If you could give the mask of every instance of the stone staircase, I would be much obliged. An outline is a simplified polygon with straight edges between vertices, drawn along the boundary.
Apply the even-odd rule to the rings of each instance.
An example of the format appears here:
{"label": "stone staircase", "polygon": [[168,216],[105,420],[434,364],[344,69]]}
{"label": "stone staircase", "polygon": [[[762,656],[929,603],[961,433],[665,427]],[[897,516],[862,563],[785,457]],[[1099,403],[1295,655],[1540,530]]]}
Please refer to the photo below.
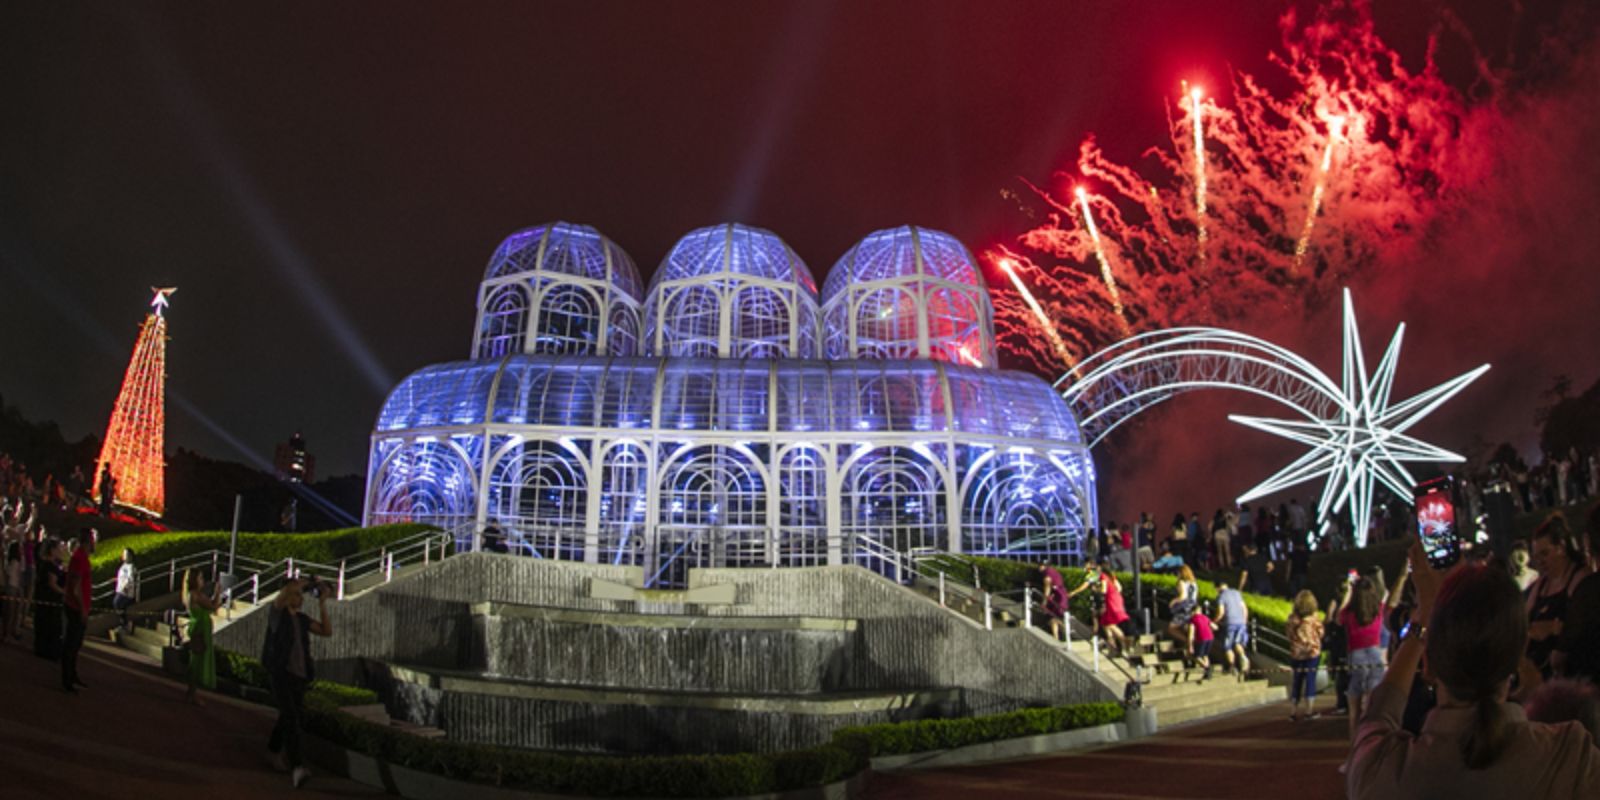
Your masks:
{"label": "stone staircase", "polygon": [[[190,617],[180,611],[175,615],[175,625],[153,617],[137,623],[130,634],[119,627],[112,627],[108,633],[111,641],[126,649],[150,659],[159,664],[165,663],[164,651],[180,644],[181,637],[174,637],[174,626],[179,631],[187,632]],[[244,600],[235,600],[230,608],[225,606],[213,616],[213,632],[218,631],[259,607]]]}
{"label": "stone staircase", "polygon": [[[1137,655],[1110,657],[1102,650],[1098,658],[1100,673],[1117,686],[1139,679],[1144,706],[1156,708],[1159,725],[1167,727],[1286,699],[1284,686],[1271,686],[1257,668],[1245,679],[1223,672],[1224,659],[1213,655],[1213,677],[1205,680],[1201,668],[1187,669],[1174,641],[1164,636],[1144,635],[1137,640]],[[983,591],[949,579],[945,580],[945,607],[982,625],[985,620]],[[1023,627],[1028,616],[1023,604],[1012,596],[990,595],[990,623],[995,627]],[[1071,645],[1058,644],[1064,653],[1069,651],[1092,668],[1095,662],[1090,628],[1073,618]],[[919,576],[911,588],[932,602],[939,603],[939,584]],[[1035,628],[1042,628],[1044,620],[1035,607],[1033,618]],[[1048,638],[1047,630],[1039,630],[1039,634]]]}
{"label": "stone staircase", "polygon": [[[1157,709],[1159,725],[1167,727],[1286,699],[1283,686],[1273,686],[1256,670],[1244,677],[1223,672],[1223,659],[1213,654],[1212,678],[1206,680],[1200,667],[1186,668],[1182,654],[1170,638],[1147,635],[1139,637],[1135,649],[1137,654],[1113,657],[1102,652],[1099,659],[1103,671],[1108,671],[1122,681],[1140,679],[1143,705]],[[1070,646],[1062,646],[1085,660],[1093,661],[1093,644],[1088,638],[1074,638]]]}

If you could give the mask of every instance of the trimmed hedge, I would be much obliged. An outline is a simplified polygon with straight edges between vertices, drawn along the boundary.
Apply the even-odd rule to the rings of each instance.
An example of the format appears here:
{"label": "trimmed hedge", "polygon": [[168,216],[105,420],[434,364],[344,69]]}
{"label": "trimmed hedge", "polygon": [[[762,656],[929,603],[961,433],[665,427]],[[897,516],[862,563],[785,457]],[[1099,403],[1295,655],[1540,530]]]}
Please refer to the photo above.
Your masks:
{"label": "trimmed hedge", "polygon": [[521,790],[592,796],[704,797],[759,794],[826,784],[843,780],[865,768],[867,757],[836,742],[805,750],[773,754],[641,756],[596,756],[547,753],[419,737],[322,707],[316,708],[307,703],[306,730],[335,743],[393,764],[456,779]]}
{"label": "trimmed hedge", "polygon": [[324,702],[314,707],[307,696],[307,729],[327,740],[391,763],[452,778],[519,790],[594,796],[707,797],[769,793],[823,785],[844,780],[865,768],[872,756],[913,753],[1110,724],[1124,719],[1124,709],[1116,702],[1029,709],[976,718],[914,721],[847,728],[836,733],[830,743],[813,748],[769,754],[642,756],[590,756],[539,752],[416,737],[339,712]]}
{"label": "trimmed hedge", "polygon": [[[335,564],[342,558],[379,548],[435,528],[429,525],[407,523],[361,528],[348,528],[315,533],[240,533],[237,553],[242,556],[273,562],[290,557],[325,564]],[[114,576],[120,562],[122,548],[131,548],[135,554],[135,563],[139,565],[157,564],[179,557],[211,550],[228,551],[231,533],[224,531],[208,532],[179,532],[139,534],[120,537],[110,541],[91,558],[93,581],[99,583]]]}
{"label": "trimmed hedge", "polygon": [[853,750],[864,750],[869,757],[905,754],[953,748],[1001,740],[1060,732],[1120,722],[1125,718],[1125,710],[1120,704],[1107,702],[1058,707],[1025,709],[982,717],[922,720],[846,728],[836,734],[834,741],[848,743]]}

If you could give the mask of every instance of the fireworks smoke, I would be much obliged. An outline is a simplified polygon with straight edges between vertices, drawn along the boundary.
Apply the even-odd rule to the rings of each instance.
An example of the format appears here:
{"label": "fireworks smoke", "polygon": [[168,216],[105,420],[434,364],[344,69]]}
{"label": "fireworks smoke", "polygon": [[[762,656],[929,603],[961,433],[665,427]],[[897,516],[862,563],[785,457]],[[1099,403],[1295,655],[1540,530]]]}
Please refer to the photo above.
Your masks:
{"label": "fireworks smoke", "polygon": [[1058,175],[1060,183],[1087,181],[1076,196],[1079,214],[1050,187],[1029,186],[1045,208],[1045,223],[1021,236],[1013,259],[1047,313],[1061,325],[1071,357],[1063,358],[1051,338],[1037,333],[1027,301],[1007,293],[996,298],[1002,351],[1046,374],[1059,374],[1072,362],[1132,331],[1182,324],[1231,324],[1255,310],[1292,311],[1322,307],[1350,280],[1380,264],[1408,264],[1442,210],[1465,203],[1492,165],[1483,138],[1492,103],[1470,103],[1429,64],[1416,74],[1406,69],[1397,53],[1378,38],[1364,3],[1339,4],[1304,23],[1291,11],[1282,20],[1283,44],[1271,61],[1286,74],[1289,91],[1273,93],[1249,73],[1232,74],[1232,102],[1202,103],[1198,87],[1185,92],[1187,113],[1169,117],[1168,146],[1151,148],[1141,168],[1111,162],[1091,136],[1080,145],[1076,175]]}

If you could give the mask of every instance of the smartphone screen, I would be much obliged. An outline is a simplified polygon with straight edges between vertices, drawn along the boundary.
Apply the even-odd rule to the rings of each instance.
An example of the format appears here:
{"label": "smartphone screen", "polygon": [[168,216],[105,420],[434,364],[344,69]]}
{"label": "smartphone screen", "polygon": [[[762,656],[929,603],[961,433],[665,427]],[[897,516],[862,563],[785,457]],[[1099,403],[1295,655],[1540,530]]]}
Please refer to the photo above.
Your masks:
{"label": "smartphone screen", "polygon": [[1419,537],[1425,553],[1431,565],[1437,568],[1451,567],[1460,557],[1460,539],[1457,527],[1454,502],[1453,479],[1447,476],[1422,483],[1413,490]]}

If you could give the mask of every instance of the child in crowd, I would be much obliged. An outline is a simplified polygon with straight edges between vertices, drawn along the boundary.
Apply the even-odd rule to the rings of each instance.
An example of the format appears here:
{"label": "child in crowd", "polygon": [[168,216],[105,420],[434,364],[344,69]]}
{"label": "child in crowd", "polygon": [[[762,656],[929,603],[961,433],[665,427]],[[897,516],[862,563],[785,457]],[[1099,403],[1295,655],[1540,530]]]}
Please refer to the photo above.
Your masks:
{"label": "child in crowd", "polygon": [[1214,628],[1211,618],[1210,603],[1201,603],[1188,620],[1187,629],[1186,655],[1191,662],[1203,669],[1202,680],[1210,679],[1212,674],[1210,655],[1214,642]]}

